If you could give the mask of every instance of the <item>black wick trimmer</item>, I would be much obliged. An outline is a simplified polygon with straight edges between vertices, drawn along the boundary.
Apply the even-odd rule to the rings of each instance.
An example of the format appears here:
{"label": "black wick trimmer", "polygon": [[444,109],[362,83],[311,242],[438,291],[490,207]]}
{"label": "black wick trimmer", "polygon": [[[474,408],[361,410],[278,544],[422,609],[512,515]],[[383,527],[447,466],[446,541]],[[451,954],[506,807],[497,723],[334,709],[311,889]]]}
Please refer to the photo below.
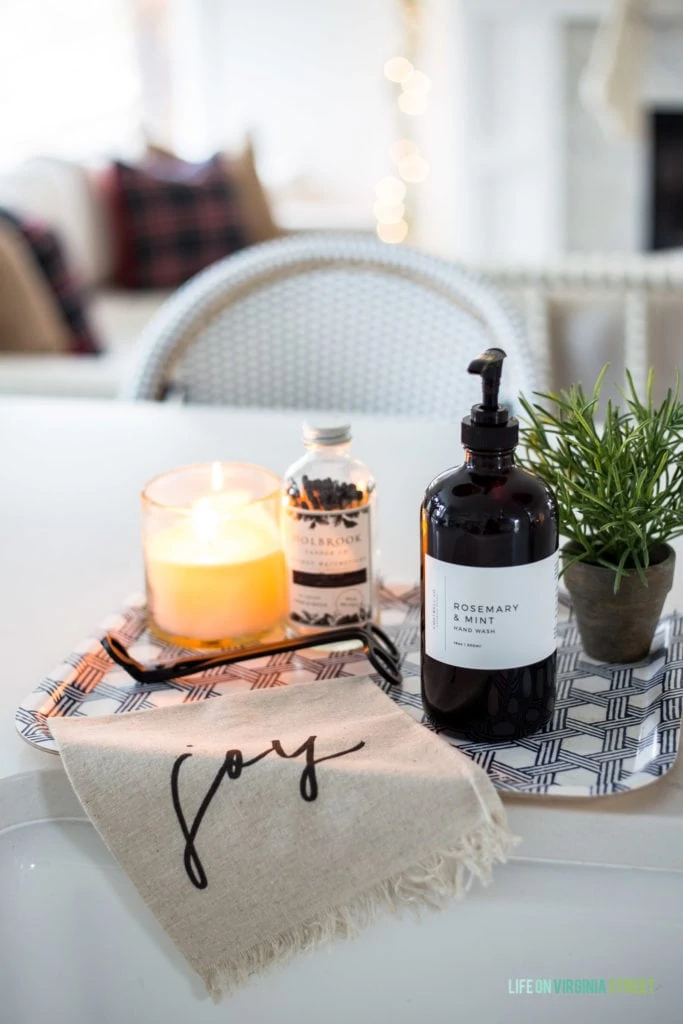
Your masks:
{"label": "black wick trimmer", "polygon": [[263,643],[250,647],[236,648],[218,653],[195,656],[178,660],[145,665],[133,658],[123,644],[113,634],[106,634],[101,641],[102,646],[115,663],[125,670],[133,679],[142,684],[157,684],[192,675],[211,668],[227,665],[260,657],[322,646],[328,644],[351,640],[360,641],[364,653],[375,670],[392,685],[400,685],[402,678],[400,670],[401,655],[393,642],[382,629],[372,624],[364,626],[353,626],[320,632],[306,637],[296,637]]}

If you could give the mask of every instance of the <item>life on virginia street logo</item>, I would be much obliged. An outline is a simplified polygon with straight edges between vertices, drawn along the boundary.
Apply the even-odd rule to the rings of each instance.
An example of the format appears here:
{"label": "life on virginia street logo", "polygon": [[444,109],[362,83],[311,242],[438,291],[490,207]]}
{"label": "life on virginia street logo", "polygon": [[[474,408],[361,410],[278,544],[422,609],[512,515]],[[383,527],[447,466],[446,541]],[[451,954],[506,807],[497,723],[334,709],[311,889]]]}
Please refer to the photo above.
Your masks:
{"label": "life on virginia street logo", "polygon": [[605,995],[654,995],[654,979],[648,978],[508,978],[508,995],[588,995],[592,994]]}

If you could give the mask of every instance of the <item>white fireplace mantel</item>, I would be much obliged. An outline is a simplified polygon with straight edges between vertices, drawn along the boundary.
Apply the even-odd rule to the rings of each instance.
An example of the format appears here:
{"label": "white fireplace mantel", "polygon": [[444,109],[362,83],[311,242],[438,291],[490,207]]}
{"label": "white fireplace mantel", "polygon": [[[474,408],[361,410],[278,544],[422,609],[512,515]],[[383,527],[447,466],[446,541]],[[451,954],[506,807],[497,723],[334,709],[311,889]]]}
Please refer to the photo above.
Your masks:
{"label": "white fireplace mantel", "polygon": [[[646,191],[646,139],[615,140],[616,149],[597,132],[577,105],[576,89],[569,86],[578,54],[571,50],[570,31],[579,27],[583,46],[611,6],[610,0],[456,0],[450,5],[449,48],[446,55],[452,123],[449,127],[451,161],[457,186],[441,203],[452,229],[442,231],[442,252],[459,258],[541,261],[578,247],[638,250],[643,246]],[[652,0],[647,11],[651,39],[670,49],[671,60],[654,61],[642,84],[644,103],[683,103],[683,63],[675,59],[683,40],[683,2],[679,0]]]}

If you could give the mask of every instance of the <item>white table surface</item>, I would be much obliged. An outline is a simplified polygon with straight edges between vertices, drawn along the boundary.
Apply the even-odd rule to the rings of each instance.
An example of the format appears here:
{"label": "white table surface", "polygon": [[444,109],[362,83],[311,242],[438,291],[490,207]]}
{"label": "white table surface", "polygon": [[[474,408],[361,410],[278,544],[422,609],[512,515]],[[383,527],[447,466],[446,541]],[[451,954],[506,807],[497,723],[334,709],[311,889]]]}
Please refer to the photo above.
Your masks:
{"label": "white table surface", "polygon": [[[142,586],[139,532],[139,492],[147,479],[180,463],[221,459],[256,462],[281,473],[300,452],[300,414],[224,410],[83,400],[2,398],[0,402],[0,547],[2,680],[0,684],[0,778],[35,769],[60,770],[57,757],[33,749],[17,736],[13,718],[18,703],[79,639],[130,592]],[[592,800],[505,796],[512,827],[524,838],[518,854],[526,858],[683,870],[683,767],[680,760],[663,779],[634,793]],[[385,418],[354,416],[354,452],[375,470],[378,483],[383,573],[389,581],[415,581],[418,570],[418,510],[424,487],[435,474],[461,460],[458,425]],[[679,571],[667,608],[683,607],[683,573]]]}

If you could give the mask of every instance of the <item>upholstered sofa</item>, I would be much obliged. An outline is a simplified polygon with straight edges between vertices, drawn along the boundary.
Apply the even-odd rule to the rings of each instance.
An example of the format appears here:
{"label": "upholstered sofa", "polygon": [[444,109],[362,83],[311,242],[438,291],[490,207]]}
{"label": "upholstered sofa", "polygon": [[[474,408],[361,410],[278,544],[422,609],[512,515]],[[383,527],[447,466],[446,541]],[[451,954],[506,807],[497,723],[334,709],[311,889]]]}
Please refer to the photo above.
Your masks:
{"label": "upholstered sofa", "polygon": [[[610,361],[615,382],[623,378],[623,368],[627,364],[642,383],[649,366],[655,366],[659,392],[671,382],[681,361],[680,325],[683,320],[683,257],[666,255],[568,257],[544,266],[482,266],[475,268],[509,294],[523,312],[544,380],[552,386],[564,386],[575,380],[592,381],[604,362]],[[104,350],[100,356],[37,354],[0,351],[0,393],[12,393],[112,397],[117,394],[137,338],[169,292],[161,291],[126,291],[112,285],[114,250],[111,228],[88,167],[54,158],[34,158],[12,173],[0,177],[0,205],[48,221],[60,235],[69,261],[87,289],[90,315]],[[256,175],[252,151],[248,145],[236,164],[248,214],[250,243],[265,240],[280,234]]]}
{"label": "upholstered sofa", "polygon": [[[16,393],[112,397],[116,395],[136,340],[151,317],[170,292],[163,290],[125,290],[113,284],[115,247],[108,211],[95,182],[100,168],[54,158],[33,158],[0,178],[0,206],[24,216],[36,218],[50,225],[60,237],[69,266],[82,284],[87,298],[87,311],[103,351],[97,356],[74,355],[45,352],[0,351],[0,393]],[[280,232],[271,216],[267,201],[258,181],[251,147],[248,143],[242,152],[231,158],[235,186],[244,211],[245,234],[250,245],[276,236]]]}

